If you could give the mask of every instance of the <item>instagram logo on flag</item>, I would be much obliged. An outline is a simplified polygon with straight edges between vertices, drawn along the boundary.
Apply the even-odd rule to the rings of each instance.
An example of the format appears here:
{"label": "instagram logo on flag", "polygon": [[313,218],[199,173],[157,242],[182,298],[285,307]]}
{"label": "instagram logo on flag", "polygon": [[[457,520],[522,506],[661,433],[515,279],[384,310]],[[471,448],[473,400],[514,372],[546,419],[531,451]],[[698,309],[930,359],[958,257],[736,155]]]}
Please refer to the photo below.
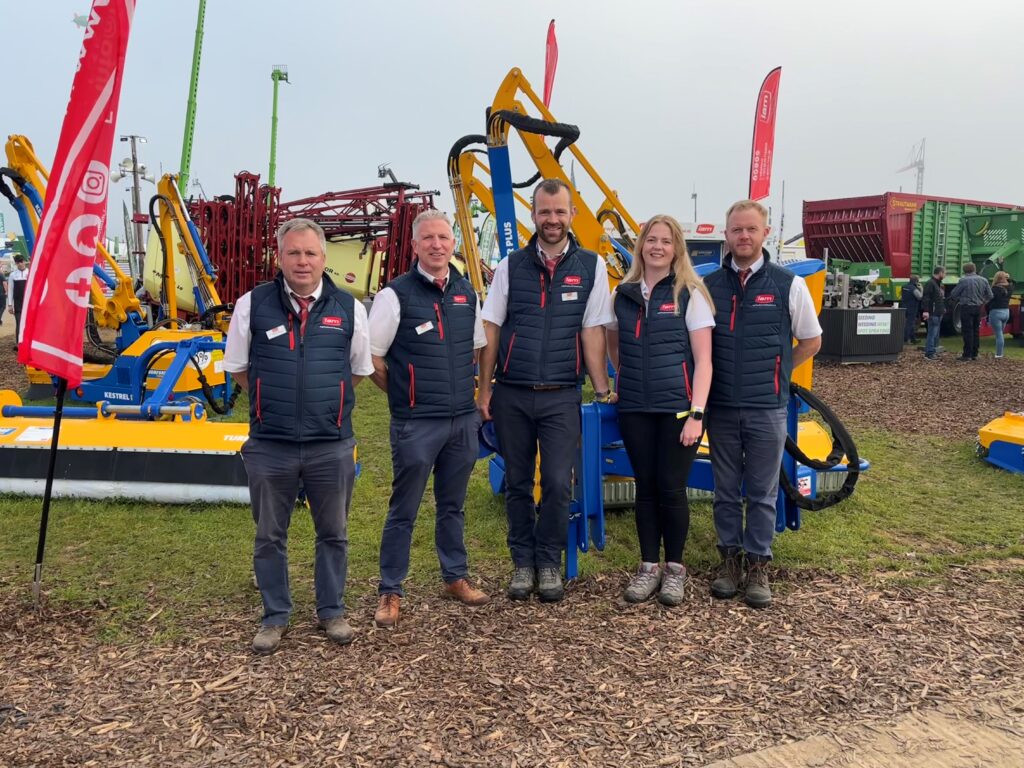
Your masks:
{"label": "instagram logo on flag", "polygon": [[103,163],[93,160],[85,172],[77,195],[80,199],[89,204],[103,204],[106,200],[109,169]]}

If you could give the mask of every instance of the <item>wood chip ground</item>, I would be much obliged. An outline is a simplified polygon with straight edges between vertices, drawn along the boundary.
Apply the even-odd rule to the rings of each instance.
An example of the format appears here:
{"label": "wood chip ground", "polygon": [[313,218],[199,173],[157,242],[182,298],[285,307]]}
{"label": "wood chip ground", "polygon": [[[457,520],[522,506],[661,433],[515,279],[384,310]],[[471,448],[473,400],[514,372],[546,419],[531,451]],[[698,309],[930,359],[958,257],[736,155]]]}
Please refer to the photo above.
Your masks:
{"label": "wood chip ground", "polygon": [[215,619],[196,619],[188,640],[170,647],[97,643],[88,612],[39,614],[22,598],[4,598],[0,613],[0,763],[13,766],[90,765],[621,766],[696,766],[856,725],[887,728],[904,716],[944,708],[961,711],[1024,677],[1019,583],[996,568],[956,569],[942,585],[911,589],[868,586],[852,578],[803,571],[779,573],[777,604],[764,612],[708,598],[705,577],[692,578],[686,603],[678,610],[618,605],[622,578],[602,577],[573,587],[562,605],[514,604],[502,598],[474,611],[440,599],[411,599],[395,632],[370,628],[371,599],[350,607],[358,638],[347,649],[332,646],[307,617],[296,617],[277,654],[263,659],[250,654],[254,617],[223,612]]}

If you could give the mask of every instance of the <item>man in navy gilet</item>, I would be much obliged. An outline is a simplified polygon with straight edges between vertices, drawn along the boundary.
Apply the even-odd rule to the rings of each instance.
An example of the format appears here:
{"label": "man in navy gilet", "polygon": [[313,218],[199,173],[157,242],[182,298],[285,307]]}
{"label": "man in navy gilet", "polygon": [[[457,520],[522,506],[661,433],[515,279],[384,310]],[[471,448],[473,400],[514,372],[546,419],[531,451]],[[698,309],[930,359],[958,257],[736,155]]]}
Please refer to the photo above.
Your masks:
{"label": "man in navy gilet", "polygon": [[288,577],[287,533],[300,485],[305,489],[316,533],[314,576],[318,625],[334,643],[348,644],[354,633],[344,617],[344,592],[347,569],[347,516],[353,490],[355,441],[351,419],[356,383],[373,372],[364,306],[324,275],[326,243],[323,230],[309,219],[293,219],[278,228],[278,273],[274,281],[259,286],[239,298],[234,307],[225,350],[224,367],[248,392],[250,408],[249,438],[242,448],[256,527],[254,569],[264,607],[261,627],[252,644],[257,653],[270,654],[277,648],[287,626],[292,608]]}
{"label": "man in navy gilet", "polygon": [[391,416],[390,437],[393,466],[392,494],[381,541],[379,603],[374,619],[378,627],[393,628],[398,621],[403,581],[408,573],[414,524],[431,472],[434,476],[435,520],[435,543],[447,596],[474,607],[488,603],[490,598],[467,581],[468,564],[464,540],[464,505],[469,479],[478,456],[479,417],[474,398],[475,349],[486,345],[476,294],[470,282],[449,266],[455,242],[451,224],[443,211],[425,210],[412,223],[412,245],[416,260],[410,271],[392,281],[376,295],[369,317],[370,346],[375,371],[371,380],[387,393]]}
{"label": "man in navy gilet", "polygon": [[[596,253],[580,248],[570,231],[574,210],[569,187],[559,179],[541,181],[533,193],[532,216],[537,232],[525,247],[508,255],[496,268],[482,314],[488,343],[481,357],[478,405],[485,421],[493,417],[501,454],[505,463],[505,501],[509,527],[508,542],[515,570],[507,594],[512,599],[527,600],[535,589],[542,601],[560,601],[564,594],[561,576],[561,553],[567,542],[572,470],[581,430],[579,409],[584,370],[589,373],[597,399],[607,401],[609,395],[604,325],[613,319],[606,266]],[[541,503],[536,507],[533,494],[538,442],[540,447]],[[492,399],[491,374],[498,380]]]}
{"label": "man in navy gilet", "polygon": [[[813,357],[820,348],[821,332],[812,298],[803,279],[772,263],[762,244],[768,232],[766,208],[749,199],[734,204],[727,213],[726,240],[730,250],[721,268],[704,279],[715,305],[716,321],[712,344],[714,373],[708,402],[707,419],[714,483],[714,518],[722,564],[710,590],[716,598],[732,598],[742,589],[747,604],[759,608],[770,605],[771,594],[767,571],[775,526],[779,476],[786,435],[791,370]],[[746,498],[746,517],[744,522],[743,494]]]}

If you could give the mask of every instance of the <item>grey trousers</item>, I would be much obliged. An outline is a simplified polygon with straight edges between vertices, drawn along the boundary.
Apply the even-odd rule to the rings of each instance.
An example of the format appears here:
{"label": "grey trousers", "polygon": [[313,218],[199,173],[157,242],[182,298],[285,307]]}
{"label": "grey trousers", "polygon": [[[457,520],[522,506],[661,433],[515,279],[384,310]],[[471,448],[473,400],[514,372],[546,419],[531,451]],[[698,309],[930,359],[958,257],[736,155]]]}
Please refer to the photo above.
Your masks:
{"label": "grey trousers", "polygon": [[316,534],[314,569],[314,580],[318,619],[325,620],[344,615],[343,599],[347,572],[347,517],[352,495],[355,469],[354,458],[355,439],[301,443],[251,438],[242,446],[242,455],[248,476],[253,516],[256,526],[253,566],[264,605],[263,626],[287,624],[292,608],[288,577],[287,534],[301,482],[308,500]]}
{"label": "grey trousers", "polygon": [[[784,450],[787,425],[787,408],[770,409],[733,408],[715,406],[707,411],[708,428],[714,484],[713,516],[720,547],[724,549],[743,549],[747,554],[770,559],[775,527],[780,467]],[[747,502],[745,525],[742,499],[745,494]]]}
{"label": "grey trousers", "polygon": [[469,479],[478,457],[479,415],[475,412],[451,418],[392,419],[390,433],[393,467],[393,484],[387,517],[381,538],[379,594],[403,594],[402,583],[408,574],[414,525],[430,473],[434,474],[434,496],[436,505],[435,544],[444,581],[449,584],[467,576],[467,555],[464,543],[464,507]]}

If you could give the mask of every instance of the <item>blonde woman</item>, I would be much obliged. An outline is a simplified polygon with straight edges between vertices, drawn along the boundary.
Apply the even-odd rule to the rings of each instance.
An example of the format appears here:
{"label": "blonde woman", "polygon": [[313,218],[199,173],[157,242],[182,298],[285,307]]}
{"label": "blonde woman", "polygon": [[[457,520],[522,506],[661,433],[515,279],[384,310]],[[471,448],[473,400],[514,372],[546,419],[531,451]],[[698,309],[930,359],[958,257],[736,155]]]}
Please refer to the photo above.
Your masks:
{"label": "blonde woman", "polygon": [[997,271],[993,278],[992,285],[993,297],[989,303],[989,312],[988,319],[993,331],[995,339],[995,359],[1001,359],[1004,355],[1004,328],[1009,319],[1009,301],[1011,290],[1009,275],[1006,271]]}
{"label": "blonde woman", "polygon": [[[609,355],[617,372],[618,421],[636,481],[636,522],[642,562],[623,595],[628,602],[642,602],[657,594],[662,605],[677,605],[683,600],[686,570],[683,564],[683,551],[689,527],[689,512],[686,495],[687,479],[704,430],[703,417],[712,375],[711,341],[714,318],[710,296],[693,268],[679,223],[670,216],[658,215],[645,222],[636,244],[632,266],[613,294],[615,320],[607,326]],[[663,546],[665,567],[660,567]]]}

